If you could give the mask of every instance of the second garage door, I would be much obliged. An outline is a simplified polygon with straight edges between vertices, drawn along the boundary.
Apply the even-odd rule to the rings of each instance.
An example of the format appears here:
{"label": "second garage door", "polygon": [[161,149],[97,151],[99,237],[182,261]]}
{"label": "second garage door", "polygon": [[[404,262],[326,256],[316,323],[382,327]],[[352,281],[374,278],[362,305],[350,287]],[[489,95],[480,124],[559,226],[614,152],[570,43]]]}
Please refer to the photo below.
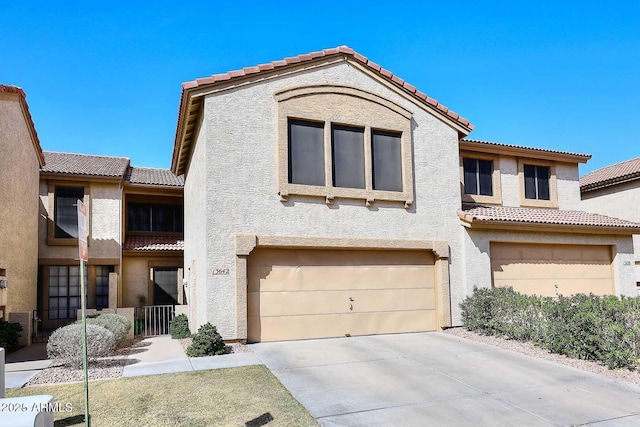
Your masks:
{"label": "second garage door", "polygon": [[430,331],[437,328],[434,259],[432,252],[425,251],[316,250],[267,249],[255,249],[249,257],[247,270],[248,276],[248,341],[259,342],[405,332]]}
{"label": "second garage door", "polygon": [[561,294],[566,296],[578,293],[591,293],[602,295],[614,293],[612,274],[612,251],[610,246],[600,245],[562,245],[511,243],[495,243],[491,244],[491,264],[493,280],[493,285],[497,287],[510,286],[520,293],[548,296],[555,296]]}

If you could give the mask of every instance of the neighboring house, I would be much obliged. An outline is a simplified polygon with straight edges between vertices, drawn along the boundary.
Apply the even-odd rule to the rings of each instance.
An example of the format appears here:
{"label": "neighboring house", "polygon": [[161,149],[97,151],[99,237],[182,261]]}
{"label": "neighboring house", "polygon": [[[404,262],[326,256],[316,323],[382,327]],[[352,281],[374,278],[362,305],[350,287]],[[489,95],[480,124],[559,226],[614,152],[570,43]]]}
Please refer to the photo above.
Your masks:
{"label": "neighboring house", "polygon": [[[215,325],[226,340],[266,341],[435,330],[460,323],[460,303],[475,287],[511,285],[523,291],[553,294],[586,291],[635,295],[631,268],[626,265],[633,258],[631,234],[640,224],[579,212],[578,163],[586,162],[589,156],[461,139],[473,130],[472,124],[400,78],[345,46],[211,76],[183,84],[171,169],[177,175],[184,175],[185,230],[184,263],[192,331],[207,321]],[[523,274],[529,275],[538,285],[524,283]]]}
{"label": "neighboring house", "polygon": [[581,211],[578,163],[585,163],[590,159],[588,155],[471,140],[461,140],[460,147],[461,188],[463,207],[458,213],[463,226],[464,292],[469,295],[474,287],[511,286],[522,293],[552,296],[580,293],[635,295],[633,271],[628,265],[633,262],[632,233],[640,231],[640,224],[602,215]]}
{"label": "neighboring house", "polygon": [[14,86],[0,85],[0,176],[0,317],[13,322],[19,322],[23,328],[21,344],[29,344],[31,314],[36,308],[37,257],[38,246],[37,219],[39,169],[44,165],[44,159],[40,144],[26,100],[26,95],[22,89]]}
{"label": "neighboring house", "polygon": [[132,167],[128,158],[49,152],[45,152],[46,165],[40,173],[40,231],[38,264],[40,268],[38,314],[43,329],[50,330],[75,318],[80,304],[80,274],[78,257],[77,200],[83,200],[89,213],[89,259],[85,272],[87,287],[87,308],[94,309],[133,307],[150,304],[179,304],[183,302],[181,281],[183,216],[182,211],[182,178],[174,175],[168,170]]}
{"label": "neighboring house", "polygon": [[[640,222],[640,157],[632,159],[596,170],[584,176],[580,180],[582,199],[582,209],[592,212],[596,212],[621,218],[631,221]],[[633,237],[634,242],[636,273],[635,278],[636,284],[640,289],[640,232]]]}

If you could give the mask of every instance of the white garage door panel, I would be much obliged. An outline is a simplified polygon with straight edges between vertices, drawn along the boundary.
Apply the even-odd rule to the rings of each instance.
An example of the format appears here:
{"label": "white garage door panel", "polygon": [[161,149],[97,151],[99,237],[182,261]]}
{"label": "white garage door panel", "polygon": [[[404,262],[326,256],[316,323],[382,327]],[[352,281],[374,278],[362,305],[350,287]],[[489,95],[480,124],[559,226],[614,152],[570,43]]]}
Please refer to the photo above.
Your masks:
{"label": "white garage door panel", "polygon": [[248,338],[249,342],[332,337],[399,332],[436,330],[436,300],[434,258],[431,252],[423,251],[321,250],[256,249],[249,257],[247,270],[248,278]]}
{"label": "white garage door panel", "polygon": [[600,295],[613,294],[611,247],[603,245],[556,245],[546,244],[500,243],[492,242],[491,247],[491,262],[494,286],[499,287],[512,286],[516,291],[527,294],[535,294],[547,296],[570,295],[577,293],[592,293]]}

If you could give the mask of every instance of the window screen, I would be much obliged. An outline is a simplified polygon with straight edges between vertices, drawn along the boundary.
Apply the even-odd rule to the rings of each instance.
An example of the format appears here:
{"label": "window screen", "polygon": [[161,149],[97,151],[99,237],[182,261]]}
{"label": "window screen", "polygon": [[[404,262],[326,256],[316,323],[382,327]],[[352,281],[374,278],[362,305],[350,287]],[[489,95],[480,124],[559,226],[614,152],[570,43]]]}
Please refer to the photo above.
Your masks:
{"label": "window screen", "polygon": [[525,193],[525,198],[529,199],[550,200],[550,190],[549,186],[550,168],[546,166],[524,165]]}
{"label": "window screen", "polygon": [[66,187],[58,186],[55,188],[54,203],[54,216],[55,226],[54,237],[59,238],[78,238],[78,232],[77,199],[83,200],[84,196],[84,187]]}
{"label": "window screen", "polygon": [[477,189],[477,164],[476,159],[463,158],[464,182],[464,186],[465,194],[478,194]]}
{"label": "window screen", "polygon": [[374,130],[372,133],[372,155],[373,159],[372,163],[373,171],[373,189],[377,190],[396,191],[403,191],[402,176],[401,141],[401,134]]}
{"label": "window screen", "polygon": [[[81,306],[80,297],[80,270],[79,266],[49,266],[49,319],[75,319],[77,311]],[[85,287],[87,282],[87,269],[84,270],[85,282]]]}
{"label": "window screen", "polygon": [[99,309],[108,308],[109,304],[109,273],[114,272],[114,266],[96,266],[96,308]]}
{"label": "window screen", "polygon": [[128,214],[127,226],[129,231],[146,231],[169,232],[183,232],[183,205],[163,204],[129,203],[127,208]]}
{"label": "window screen", "polygon": [[299,120],[293,120],[289,119],[289,134],[288,146],[289,164],[289,183],[311,185],[325,185],[324,139],[324,124]]}
{"label": "window screen", "polygon": [[492,181],[493,164],[491,160],[487,160],[467,158],[463,158],[464,186],[465,194],[482,195],[493,196]]}
{"label": "window screen", "polygon": [[360,188],[365,188],[364,139],[364,129],[344,126],[334,125],[332,129],[333,180],[334,187]]}

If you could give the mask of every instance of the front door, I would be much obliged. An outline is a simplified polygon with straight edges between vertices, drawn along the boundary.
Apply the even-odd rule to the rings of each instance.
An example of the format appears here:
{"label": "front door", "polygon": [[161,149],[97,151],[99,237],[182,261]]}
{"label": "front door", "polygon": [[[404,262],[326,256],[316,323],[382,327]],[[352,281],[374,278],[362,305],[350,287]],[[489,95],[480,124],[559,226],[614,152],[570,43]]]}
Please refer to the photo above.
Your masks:
{"label": "front door", "polygon": [[153,280],[154,284],[153,289],[153,305],[178,305],[178,268],[166,268],[153,268]]}

